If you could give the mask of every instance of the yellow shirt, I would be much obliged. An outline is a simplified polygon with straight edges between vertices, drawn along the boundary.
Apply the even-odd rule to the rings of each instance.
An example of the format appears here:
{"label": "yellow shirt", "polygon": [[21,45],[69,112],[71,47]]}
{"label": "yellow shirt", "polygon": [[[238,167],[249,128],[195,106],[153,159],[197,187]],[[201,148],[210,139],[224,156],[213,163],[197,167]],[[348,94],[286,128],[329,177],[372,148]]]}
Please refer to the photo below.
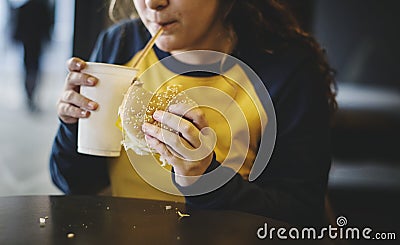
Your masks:
{"label": "yellow shirt", "polygon": [[[210,127],[216,132],[217,140],[215,149],[216,159],[222,164],[238,171],[243,177],[247,179],[258,150],[261,134],[267,123],[267,116],[251,83],[241,68],[237,64],[223,74],[210,77],[197,77],[178,75],[167,69],[158,59],[153,50],[145,58],[139,68],[141,75],[140,80],[144,82],[144,88],[153,92],[163,91],[168,86],[172,84],[181,86],[182,90],[203,109]],[[161,167],[157,158],[151,155],[142,156],[135,154],[132,150],[128,150],[128,155],[124,149],[120,157],[115,159],[109,166],[112,194],[116,196],[163,200],[169,200],[183,202],[184,199],[172,182],[170,170]],[[152,186],[160,187],[171,194],[165,193]],[[125,65],[129,66],[134,62],[135,57]]]}

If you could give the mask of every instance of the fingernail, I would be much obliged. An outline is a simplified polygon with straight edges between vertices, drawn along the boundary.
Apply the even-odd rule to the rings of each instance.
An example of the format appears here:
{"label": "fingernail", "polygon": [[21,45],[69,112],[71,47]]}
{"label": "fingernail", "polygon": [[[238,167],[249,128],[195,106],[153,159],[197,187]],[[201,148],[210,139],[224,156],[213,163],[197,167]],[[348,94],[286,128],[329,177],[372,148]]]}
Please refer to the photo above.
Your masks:
{"label": "fingernail", "polygon": [[168,106],[168,111],[174,110],[176,107],[176,105],[174,104],[170,104],[172,105]]}
{"label": "fingernail", "polygon": [[146,124],[148,123],[144,123],[142,126],[142,130],[145,134],[148,126]]}
{"label": "fingernail", "polygon": [[162,114],[162,112],[158,110],[154,112],[153,115],[154,118],[157,119],[161,118]]}
{"label": "fingernail", "polygon": [[89,109],[96,109],[97,107],[97,103],[92,101],[88,102],[88,105]]}
{"label": "fingernail", "polygon": [[147,143],[150,147],[154,147],[154,142],[152,137],[148,135],[145,135],[145,139]]}
{"label": "fingernail", "polygon": [[84,63],[80,62],[79,62],[77,63],[76,64],[77,68],[80,70],[84,68]]}
{"label": "fingernail", "polygon": [[87,83],[90,85],[94,85],[96,82],[97,81],[96,78],[92,77],[90,77],[87,79]]}
{"label": "fingernail", "polygon": [[88,112],[84,110],[82,110],[81,113],[81,115],[86,116]]}

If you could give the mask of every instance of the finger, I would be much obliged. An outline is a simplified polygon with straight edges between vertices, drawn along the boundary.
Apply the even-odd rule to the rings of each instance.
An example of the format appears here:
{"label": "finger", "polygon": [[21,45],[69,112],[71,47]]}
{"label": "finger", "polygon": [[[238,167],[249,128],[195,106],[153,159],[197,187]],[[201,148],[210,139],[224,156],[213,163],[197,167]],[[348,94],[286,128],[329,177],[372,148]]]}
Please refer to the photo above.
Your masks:
{"label": "finger", "polygon": [[180,116],[170,113],[157,110],[153,115],[154,119],[171,128],[180,133],[184,139],[186,139],[192,146],[196,148],[199,147],[201,143],[199,138],[200,130],[192,123],[185,119]]}
{"label": "finger", "polygon": [[170,131],[148,123],[144,123],[142,127],[143,132],[147,135],[151,136],[156,139],[165,144],[171,147],[172,151],[170,152],[175,153],[175,157],[189,159],[190,155],[190,153],[194,150],[192,146],[184,139],[182,138],[178,135],[177,134]]}
{"label": "finger", "polygon": [[86,118],[90,116],[90,112],[72,105],[67,103],[61,102],[59,102],[58,105],[58,115],[60,119],[66,123],[75,123],[77,122],[79,118]]}
{"label": "finger", "polygon": [[173,160],[173,156],[172,154],[168,149],[164,143],[153,137],[148,135],[145,135],[145,139],[149,146],[162,156],[169,164],[171,164],[173,163],[172,158]]}
{"label": "finger", "polygon": [[66,86],[65,90],[73,89],[77,91],[78,91],[80,85],[81,86],[93,86],[97,84],[98,80],[97,78],[84,73],[78,72],[69,72],[66,78]]}
{"label": "finger", "polygon": [[87,110],[95,110],[98,108],[98,104],[95,102],[83,96],[79,93],[73,90],[66,90],[68,91],[64,91],[60,101],[61,102],[73,105],[73,106],[81,108]]}
{"label": "finger", "polygon": [[86,67],[86,63],[85,61],[81,59],[76,57],[73,57],[68,60],[67,61],[67,67],[69,71],[75,71],[79,72],[80,71]]}
{"label": "finger", "polygon": [[194,107],[193,105],[183,103],[179,103],[177,104],[173,104],[168,107],[168,111],[177,115],[179,115],[183,117],[192,122],[199,129],[201,129],[205,127],[208,127],[208,122],[205,115],[204,111],[198,107]]}

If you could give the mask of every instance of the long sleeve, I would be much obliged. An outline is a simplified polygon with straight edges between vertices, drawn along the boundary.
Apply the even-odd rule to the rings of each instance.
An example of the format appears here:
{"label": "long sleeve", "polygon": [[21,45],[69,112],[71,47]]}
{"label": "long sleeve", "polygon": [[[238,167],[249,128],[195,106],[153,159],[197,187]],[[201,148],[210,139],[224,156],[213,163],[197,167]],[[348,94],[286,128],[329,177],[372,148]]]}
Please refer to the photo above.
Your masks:
{"label": "long sleeve", "polygon": [[[50,157],[50,171],[52,179],[56,186],[67,194],[94,194],[102,190],[110,184],[107,162],[111,160],[111,158],[86,155],[77,152],[77,129],[78,123],[74,124],[66,124],[61,122],[57,134],[53,143],[52,150]],[[148,33],[144,33],[144,29],[139,21],[133,20],[119,23],[102,32],[99,36],[96,43],[90,59],[91,61],[118,64],[124,64],[139,50],[143,47],[145,42],[149,35]]]}
{"label": "long sleeve", "polygon": [[77,124],[69,124],[61,123],[53,144],[50,159],[50,171],[53,182],[64,192],[67,194],[94,194],[108,186],[109,184],[107,165],[107,158],[103,157],[99,157],[81,154],[77,152]]}
{"label": "long sleeve", "polygon": [[[272,156],[264,172],[253,182],[246,181],[238,174],[234,174],[232,169],[221,166],[215,159],[205,173],[213,171],[223,179],[227,176],[234,175],[228,182],[221,187],[209,193],[192,197],[189,194],[207,184],[207,179],[203,176],[190,187],[182,187],[177,185],[181,192],[186,195],[186,201],[189,207],[195,208],[224,209],[237,210],[270,217],[301,225],[320,224],[323,218],[324,198],[330,163],[330,143],[328,106],[321,74],[316,63],[313,59],[302,60],[294,69],[278,72],[284,74],[285,80],[274,79],[266,74],[274,73],[267,69],[260,72],[262,79],[271,82],[267,85],[275,107],[277,122],[277,139]],[[258,154],[263,154],[261,148]]]}
{"label": "long sleeve", "polygon": [[[77,133],[78,123],[72,124],[66,124],[60,121],[60,125],[58,131],[54,140],[50,157],[50,174],[55,185],[66,194],[95,194],[109,185],[108,170],[106,165],[108,160],[104,157],[98,157],[77,153]],[[92,53],[92,60],[95,61],[101,56],[104,37],[104,32],[99,37],[94,50]]]}

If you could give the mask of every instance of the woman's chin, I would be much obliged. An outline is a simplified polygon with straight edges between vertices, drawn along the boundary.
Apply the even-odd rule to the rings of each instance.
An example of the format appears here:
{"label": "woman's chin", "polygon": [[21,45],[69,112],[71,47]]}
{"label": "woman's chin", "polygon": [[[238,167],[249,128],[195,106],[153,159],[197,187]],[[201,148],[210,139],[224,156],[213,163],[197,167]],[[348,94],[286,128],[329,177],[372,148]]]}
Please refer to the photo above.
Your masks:
{"label": "woman's chin", "polygon": [[174,50],[171,50],[168,46],[156,44],[157,48],[161,50],[162,51],[171,53],[170,52]]}
{"label": "woman's chin", "polygon": [[157,40],[156,42],[156,46],[161,50],[165,52],[169,52],[170,53],[174,51],[180,50],[179,46],[173,42],[169,41],[171,40],[167,40],[160,38],[163,40]]}

